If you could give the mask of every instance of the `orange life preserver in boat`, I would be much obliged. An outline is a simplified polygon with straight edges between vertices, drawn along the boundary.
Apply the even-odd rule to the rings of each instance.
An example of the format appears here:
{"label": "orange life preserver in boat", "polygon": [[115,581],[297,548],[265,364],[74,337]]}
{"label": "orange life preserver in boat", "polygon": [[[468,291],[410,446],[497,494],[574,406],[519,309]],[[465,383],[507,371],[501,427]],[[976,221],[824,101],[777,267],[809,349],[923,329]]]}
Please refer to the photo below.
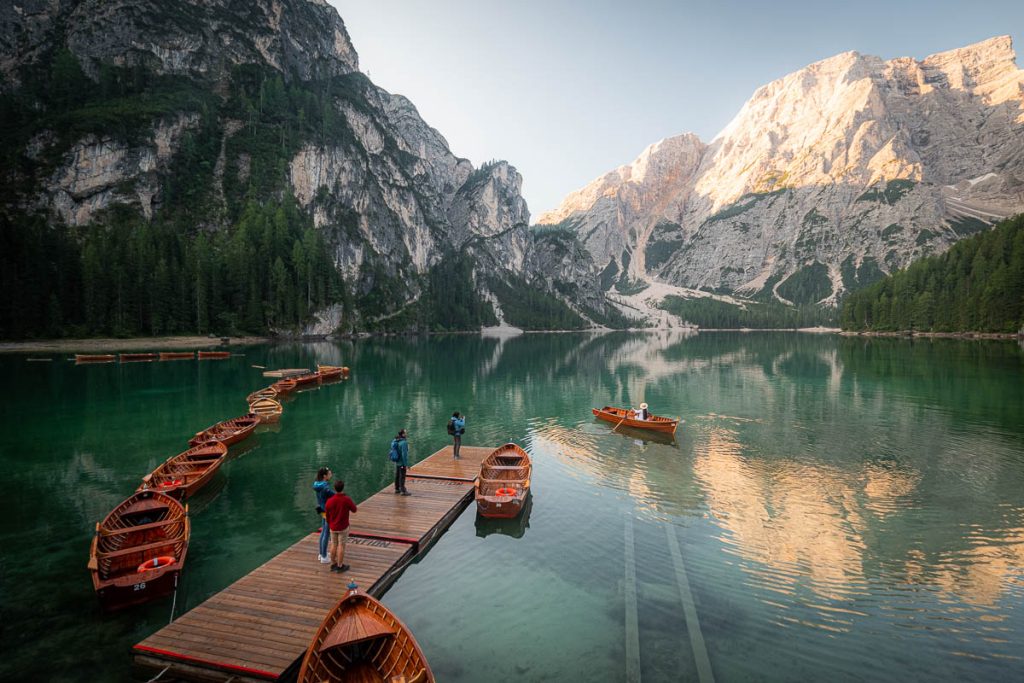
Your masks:
{"label": "orange life preserver in boat", "polygon": [[137,567],[137,572],[140,573],[147,571],[166,567],[172,564],[177,560],[172,556],[160,556],[149,560],[147,560]]}
{"label": "orange life preserver in boat", "polygon": [[161,488],[171,488],[180,486],[185,482],[181,479],[174,479],[167,481],[162,482],[158,485],[160,489]]}
{"label": "orange life preserver in boat", "polygon": [[494,495],[501,496],[516,496],[516,489],[509,487],[504,487],[496,490]]}

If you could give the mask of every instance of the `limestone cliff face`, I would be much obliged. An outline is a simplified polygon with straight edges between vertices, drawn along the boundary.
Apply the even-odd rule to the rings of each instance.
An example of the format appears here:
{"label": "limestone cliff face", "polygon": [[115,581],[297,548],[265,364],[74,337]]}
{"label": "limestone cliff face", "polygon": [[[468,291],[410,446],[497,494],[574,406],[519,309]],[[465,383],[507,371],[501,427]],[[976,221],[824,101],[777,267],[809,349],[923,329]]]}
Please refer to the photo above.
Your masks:
{"label": "limestone cliff face", "polygon": [[[410,100],[379,88],[359,71],[358,58],[340,16],[322,0],[160,0],[15,0],[0,7],[0,89],[18,96],[34,73],[49,77],[56,53],[71,54],[91,87],[100,87],[110,69],[119,69],[123,78],[164,79],[160,114],[133,123],[131,134],[82,115],[85,124],[97,130],[70,140],[62,130],[48,129],[36,134],[19,152],[30,161],[6,176],[12,186],[29,189],[17,195],[18,211],[43,213],[69,226],[89,226],[113,205],[128,205],[148,219],[158,215],[181,168],[209,174],[213,190],[196,227],[224,230],[245,201],[278,201],[290,193],[328,238],[336,265],[356,299],[390,280],[388,303],[398,308],[417,300],[429,269],[458,254],[473,257],[475,284],[486,299],[488,277],[540,286],[553,293],[578,292],[593,299],[589,284],[554,286],[559,275],[540,270],[548,254],[548,243],[534,238],[518,172],[506,162],[491,162],[480,168],[453,153],[443,135],[425,123]],[[586,267],[557,269],[563,276],[597,280],[593,262]],[[338,310],[322,311],[315,330],[337,323]],[[127,97],[134,116],[147,111],[148,99]],[[604,301],[590,300],[588,306],[602,310]],[[318,126],[301,126],[316,115]]]}
{"label": "limestone cliff face", "polygon": [[[539,222],[574,225],[600,264],[627,262],[633,277],[649,276],[675,285],[767,294],[783,300],[800,288],[815,293],[808,300],[834,301],[842,292],[926,254],[943,251],[958,238],[993,221],[1024,210],[1024,72],[1017,68],[1010,38],[1005,36],[918,60],[903,58],[888,61],[851,52],[818,62],[758,89],[730,124],[706,147],[694,139],[690,144],[699,161],[688,155],[636,180],[628,172],[675,138],[651,147],[637,161],[568,196],[558,210],[542,215]],[[593,247],[586,236],[610,230],[621,237],[608,249]]]}
{"label": "limestone cliff face", "polygon": [[220,80],[236,65],[262,63],[302,80],[358,71],[358,58],[340,16],[323,0],[253,0],[243,3],[221,0],[11,0],[0,5],[0,72],[9,84],[20,84],[19,67],[36,60],[53,48],[58,39],[79,58],[86,73],[95,76],[101,63],[129,66],[139,65],[161,74],[188,75]]}

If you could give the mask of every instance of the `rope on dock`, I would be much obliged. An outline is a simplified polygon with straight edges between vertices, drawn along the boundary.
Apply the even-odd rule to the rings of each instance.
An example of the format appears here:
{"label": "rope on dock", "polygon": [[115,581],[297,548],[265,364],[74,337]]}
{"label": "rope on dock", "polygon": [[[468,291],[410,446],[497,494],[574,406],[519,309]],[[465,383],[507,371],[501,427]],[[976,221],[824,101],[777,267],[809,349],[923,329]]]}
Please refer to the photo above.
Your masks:
{"label": "rope on dock", "polygon": [[625,523],[625,573],[624,596],[625,600],[626,664],[626,679],[628,683],[639,683],[641,679],[637,597],[637,588],[633,523],[632,519],[628,514]]}
{"label": "rope on dock", "polygon": [[170,665],[167,666],[155,676],[147,681],[147,683],[153,683],[162,677],[171,667]]}
{"label": "rope on dock", "polygon": [[173,623],[176,606],[176,602],[179,576],[176,572],[175,579],[171,610],[170,614],[170,618],[168,624]]}
{"label": "rope on dock", "polygon": [[700,626],[696,609],[675,531],[671,524],[665,526],[667,532],[669,548],[675,570],[676,578],[683,606],[684,615],[700,683],[714,683],[714,677],[706,646]]}

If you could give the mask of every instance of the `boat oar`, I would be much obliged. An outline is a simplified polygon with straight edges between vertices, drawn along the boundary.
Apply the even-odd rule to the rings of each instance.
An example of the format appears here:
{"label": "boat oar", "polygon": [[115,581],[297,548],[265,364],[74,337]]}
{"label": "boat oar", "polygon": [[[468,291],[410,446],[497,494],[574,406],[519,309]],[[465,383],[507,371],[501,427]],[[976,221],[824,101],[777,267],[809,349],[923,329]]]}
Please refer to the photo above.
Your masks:
{"label": "boat oar", "polygon": [[629,415],[625,416],[614,426],[612,431],[615,431],[619,425],[620,426],[623,423],[628,416]]}

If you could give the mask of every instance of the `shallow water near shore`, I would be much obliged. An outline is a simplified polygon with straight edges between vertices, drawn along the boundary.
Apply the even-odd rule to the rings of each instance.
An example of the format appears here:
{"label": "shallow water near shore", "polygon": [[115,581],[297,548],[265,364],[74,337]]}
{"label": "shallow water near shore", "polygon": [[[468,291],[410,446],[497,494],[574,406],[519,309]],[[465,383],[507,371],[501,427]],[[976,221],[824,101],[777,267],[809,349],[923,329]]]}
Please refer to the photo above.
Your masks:
{"label": "shallow water near shore", "polygon": [[[449,443],[444,423],[454,408],[468,414],[466,446],[520,442],[534,457],[533,495],[521,519],[479,520],[472,505],[383,598],[415,633],[439,681],[623,680],[635,672],[645,681],[709,680],[854,681],[1010,680],[1024,678],[1024,352],[1015,342],[852,338],[772,333],[678,335],[667,333],[529,335],[500,339],[466,336],[244,347],[231,360],[89,365],[26,362],[24,355],[0,355],[5,387],[0,456],[7,478],[0,502],[0,680],[119,681],[130,678],[130,646],[162,627],[171,616],[171,598],[110,616],[99,612],[85,565],[94,524],[202,427],[246,411],[245,395],[271,382],[250,366],[307,367],[319,362],[352,366],[352,380],[303,393],[286,403],[282,422],[236,447],[215,480],[190,503],[194,533],[174,610],[180,615],[285,549],[316,526],[310,485],[317,467],[329,464],[359,502],[389,482],[388,440],[400,426],[409,429],[413,461]],[[589,408],[643,402],[656,413],[684,418],[674,442],[593,420]]]}

